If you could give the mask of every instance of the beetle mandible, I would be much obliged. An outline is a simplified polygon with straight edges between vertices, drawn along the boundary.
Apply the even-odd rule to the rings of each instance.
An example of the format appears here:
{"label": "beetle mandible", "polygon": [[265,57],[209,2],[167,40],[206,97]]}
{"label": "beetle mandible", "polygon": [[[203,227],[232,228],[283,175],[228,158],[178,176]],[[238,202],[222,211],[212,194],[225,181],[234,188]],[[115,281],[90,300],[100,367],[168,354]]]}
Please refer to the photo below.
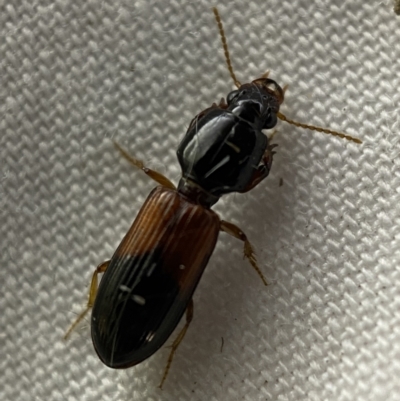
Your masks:
{"label": "beetle mandible", "polygon": [[[331,134],[361,144],[359,139],[334,131],[301,123],[288,119],[279,110],[284,98],[285,90],[265,74],[250,83],[240,84],[233,71],[222,23],[217,9],[213,8],[224,50],[227,66],[237,89],[229,93],[226,98],[199,113],[192,121],[177,150],[177,155],[182,171],[182,176],[177,187],[163,175],[144,166],[142,162],[132,157],[116,143],[115,145],[125,158],[159,184],[149,195],[135,220],[110,260],[99,265],[93,274],[86,309],[79,315],[66,334],[65,339],[92,307],[91,328],[93,344],[100,359],[108,366],[114,368],[125,368],[138,364],[156,352],[170,336],[186,310],[186,322],[173,344],[160,386],[164,383],[175,352],[186,333],[193,316],[193,293],[213,251],[220,231],[230,234],[244,243],[244,254],[265,284],[267,283],[256,261],[254,250],[243,231],[233,224],[220,219],[211,209],[221,196],[233,192],[245,193],[255,187],[268,176],[272,163],[275,145],[271,145],[263,130],[274,128],[278,118],[296,126]],[[98,275],[104,273],[99,286]]]}

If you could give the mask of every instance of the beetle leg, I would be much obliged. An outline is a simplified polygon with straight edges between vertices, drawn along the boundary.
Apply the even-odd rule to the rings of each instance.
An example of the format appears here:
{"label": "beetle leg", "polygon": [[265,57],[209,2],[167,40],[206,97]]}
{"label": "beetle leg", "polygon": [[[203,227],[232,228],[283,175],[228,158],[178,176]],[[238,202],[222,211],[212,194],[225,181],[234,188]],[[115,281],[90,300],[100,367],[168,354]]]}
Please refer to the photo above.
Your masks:
{"label": "beetle leg", "polygon": [[273,156],[276,152],[272,150],[279,145],[273,144],[268,146],[263,156],[261,164],[258,167],[254,172],[250,182],[248,186],[239,192],[244,193],[249,191],[252,189],[268,176],[271,168],[273,159]]}
{"label": "beetle leg", "polygon": [[190,298],[186,311],[186,320],[185,325],[179,333],[177,337],[174,341],[171,347],[171,350],[168,359],[167,363],[159,388],[162,388],[168,374],[174,355],[179,345],[183,339],[191,322],[193,318],[193,311],[194,307],[192,298],[191,300]]}
{"label": "beetle leg", "polygon": [[133,157],[126,152],[118,143],[114,141],[114,145],[116,148],[122,155],[126,160],[136,167],[140,169],[147,175],[155,181],[165,187],[172,189],[176,189],[176,186],[166,177],[162,174],[146,167],[145,166],[142,161]]}
{"label": "beetle leg", "polygon": [[94,303],[96,297],[98,286],[98,275],[105,272],[110,262],[109,260],[100,264],[95,270],[92,276],[89,292],[88,302],[86,308],[79,314],[77,318],[72,324],[64,336],[64,339],[67,339],[78,324],[80,323],[87,313],[92,307]]}
{"label": "beetle leg", "polygon": [[221,224],[220,228],[222,232],[223,231],[244,242],[244,257],[248,259],[250,263],[257,273],[265,285],[269,285],[268,284],[257,263],[255,253],[253,248],[247,237],[240,228],[233,224],[225,221],[221,219]]}

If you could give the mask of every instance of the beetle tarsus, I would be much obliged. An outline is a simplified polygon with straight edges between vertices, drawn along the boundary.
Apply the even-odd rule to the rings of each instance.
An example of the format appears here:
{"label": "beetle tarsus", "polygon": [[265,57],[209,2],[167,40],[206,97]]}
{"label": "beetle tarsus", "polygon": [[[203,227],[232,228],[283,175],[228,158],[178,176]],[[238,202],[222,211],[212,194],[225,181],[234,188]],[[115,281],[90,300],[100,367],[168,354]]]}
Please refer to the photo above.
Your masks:
{"label": "beetle tarsus", "polygon": [[191,299],[188,304],[188,306],[186,310],[186,320],[185,325],[179,333],[177,337],[174,341],[171,347],[171,350],[168,359],[161,382],[160,383],[159,388],[162,389],[162,387],[165,381],[169,371],[174,355],[179,345],[183,339],[191,322],[193,318],[193,308],[194,310],[193,300]]}
{"label": "beetle tarsus", "polygon": [[250,263],[257,273],[266,287],[268,284],[257,263],[255,252],[251,244],[242,230],[234,224],[221,220],[221,230],[240,240],[244,242],[244,257],[248,259]]}

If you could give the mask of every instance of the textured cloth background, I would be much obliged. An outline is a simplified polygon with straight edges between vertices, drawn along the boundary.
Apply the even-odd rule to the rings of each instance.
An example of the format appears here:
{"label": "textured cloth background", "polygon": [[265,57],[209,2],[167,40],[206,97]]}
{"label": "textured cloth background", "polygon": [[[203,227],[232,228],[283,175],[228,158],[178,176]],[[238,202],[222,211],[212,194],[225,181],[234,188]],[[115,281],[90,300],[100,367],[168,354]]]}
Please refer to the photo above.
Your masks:
{"label": "textured cloth background", "polygon": [[[399,153],[400,19],[394,14],[392,1],[264,0],[212,2],[111,0],[98,1],[1,1],[0,84],[0,214],[1,218],[0,321],[0,400],[189,400],[398,401],[400,397],[400,258]],[[289,86],[282,110],[288,117],[346,132],[364,140],[361,145],[279,123],[275,141],[279,146],[270,177],[250,194],[226,196],[215,209],[225,219],[241,226],[255,246],[261,268],[271,284],[266,288],[241,254],[243,245],[223,234],[195,295],[194,320],[175,357],[163,391],[158,389],[169,351],[167,346],[139,366],[125,371],[109,370],[98,360],[91,343],[87,318],[67,343],[61,338],[86,301],[89,281],[95,266],[112,255],[154,183],[133,168],[114,149],[111,138],[116,140],[137,157],[177,181],[181,172],[174,152],[192,117],[234,88],[225,64],[211,5],[219,5],[238,79],[245,83],[269,69],[271,78]]]}

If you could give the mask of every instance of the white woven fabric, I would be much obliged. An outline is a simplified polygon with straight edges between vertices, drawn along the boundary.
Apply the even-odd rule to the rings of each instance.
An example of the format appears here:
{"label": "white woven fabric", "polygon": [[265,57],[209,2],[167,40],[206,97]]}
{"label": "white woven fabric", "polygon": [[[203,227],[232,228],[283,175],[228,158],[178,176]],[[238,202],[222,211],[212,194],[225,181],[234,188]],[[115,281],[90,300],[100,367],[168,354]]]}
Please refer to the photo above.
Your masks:
{"label": "white woven fabric", "polygon": [[[5,401],[102,400],[329,401],[398,401],[400,397],[400,255],[399,156],[400,18],[394,14],[392,0],[295,1],[263,0],[212,2],[112,0],[101,1],[1,1],[0,81],[0,210],[1,222],[0,399]],[[336,129],[361,138],[361,145],[279,123],[275,141],[279,146],[270,177],[250,194],[228,196],[215,207],[222,217],[241,226],[256,247],[261,268],[271,284],[266,289],[242,255],[241,243],[223,234],[195,295],[194,320],[175,357],[163,390],[157,389],[170,350],[165,347],[141,365],[125,371],[108,370],[93,351],[87,319],[66,343],[61,337],[84,304],[93,267],[110,257],[154,184],[120,157],[110,139],[115,139],[137,157],[177,181],[180,171],[174,152],[192,117],[234,88],[225,64],[211,5],[219,6],[238,79],[245,83],[269,69],[271,78],[289,86],[282,110],[289,118]]]}

